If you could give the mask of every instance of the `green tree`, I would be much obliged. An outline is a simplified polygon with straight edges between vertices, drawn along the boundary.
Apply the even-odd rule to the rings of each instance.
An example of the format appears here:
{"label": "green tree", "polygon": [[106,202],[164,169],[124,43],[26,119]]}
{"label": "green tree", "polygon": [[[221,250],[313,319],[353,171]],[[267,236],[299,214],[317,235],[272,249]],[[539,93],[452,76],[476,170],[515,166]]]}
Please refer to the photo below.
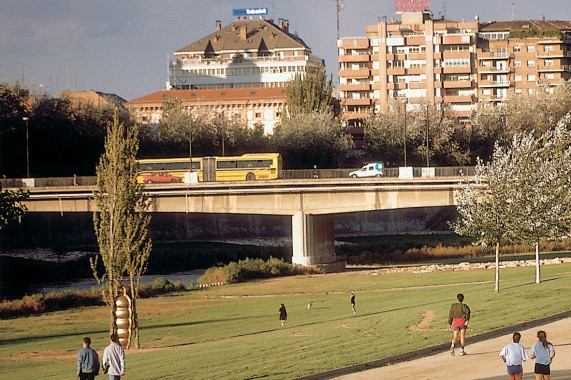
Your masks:
{"label": "green tree", "polygon": [[276,149],[282,154],[284,162],[291,168],[306,168],[315,165],[324,168],[336,167],[339,161],[353,145],[351,137],[343,131],[340,120],[327,111],[314,111],[307,114],[299,114],[283,119],[275,129],[272,141]]}
{"label": "green tree", "polygon": [[495,245],[495,293],[500,291],[499,255],[501,242],[514,241],[514,229],[512,216],[514,195],[513,190],[513,185],[517,177],[513,156],[511,151],[496,145],[493,154],[492,161],[486,164],[479,160],[475,170],[476,174],[474,182],[465,182],[456,194],[457,209],[459,214],[458,219],[450,224],[453,230],[460,235],[473,237],[476,243],[484,246]]}
{"label": "green tree", "polygon": [[325,70],[323,69],[314,72],[298,73],[289,81],[287,85],[286,101],[287,107],[287,117],[293,117],[300,114],[307,114],[314,111],[332,111],[332,79],[327,80]]}
{"label": "green tree", "polygon": [[[433,164],[444,165],[462,165],[469,162],[469,149],[462,150],[456,138],[456,120],[447,117],[445,112],[429,108],[428,115],[424,106],[414,108],[409,104],[407,114],[407,161],[419,165],[426,163],[426,129],[428,116],[429,150],[429,159]],[[404,108],[402,104],[395,101],[388,105],[387,112],[369,116],[365,121],[364,132],[364,138],[366,153],[374,160],[381,160],[387,163],[396,163],[400,164],[404,162]]]}
{"label": "green tree", "polygon": [[24,190],[19,190],[15,191],[9,190],[2,190],[2,183],[0,183],[0,230],[9,223],[19,218],[24,215],[27,209],[24,203],[29,197],[28,191]]}
{"label": "green tree", "polygon": [[[118,295],[122,277],[127,271],[131,284],[132,296],[135,306],[140,275],[145,271],[150,251],[150,242],[147,238],[147,228],[149,221],[146,211],[149,205],[142,191],[142,186],[136,182],[137,173],[135,157],[138,149],[137,129],[133,126],[125,127],[116,119],[109,125],[105,142],[105,151],[101,157],[96,169],[97,175],[97,189],[94,194],[98,211],[94,212],[94,227],[98,242],[100,254],[91,262],[94,275],[101,284],[105,302],[111,307],[110,332],[117,332],[115,301]],[[100,255],[105,271],[100,277],[97,271],[97,264]],[[136,321],[138,321],[135,308],[133,312]]]}

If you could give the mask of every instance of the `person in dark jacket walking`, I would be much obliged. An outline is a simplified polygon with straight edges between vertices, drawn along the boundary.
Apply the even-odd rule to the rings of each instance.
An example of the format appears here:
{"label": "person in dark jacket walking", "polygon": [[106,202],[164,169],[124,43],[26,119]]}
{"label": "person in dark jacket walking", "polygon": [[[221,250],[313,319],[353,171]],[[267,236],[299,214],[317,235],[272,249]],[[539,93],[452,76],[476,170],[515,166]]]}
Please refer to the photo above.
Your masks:
{"label": "person in dark jacket walking", "polygon": [[81,380],[94,380],[94,377],[98,375],[100,366],[99,358],[97,352],[91,348],[90,349],[91,340],[88,336],[83,339],[83,347],[79,350],[78,354],[77,367],[77,377]]}
{"label": "person in dark jacket walking", "polygon": [[355,295],[352,291],[350,294],[350,297],[351,307],[354,314],[356,313],[355,304]]}
{"label": "person in dark jacket walking", "polygon": [[285,322],[287,319],[287,314],[286,309],[283,303],[282,303],[279,309],[280,315],[280,317],[281,325],[284,326]]}
{"label": "person in dark jacket walking", "polygon": [[459,355],[467,355],[464,349],[465,345],[465,336],[470,316],[470,310],[468,306],[463,303],[464,298],[463,294],[457,294],[457,302],[452,305],[449,312],[448,325],[449,323],[449,329],[453,331],[453,337],[450,348],[450,352],[454,357],[454,348],[460,334],[461,349]]}

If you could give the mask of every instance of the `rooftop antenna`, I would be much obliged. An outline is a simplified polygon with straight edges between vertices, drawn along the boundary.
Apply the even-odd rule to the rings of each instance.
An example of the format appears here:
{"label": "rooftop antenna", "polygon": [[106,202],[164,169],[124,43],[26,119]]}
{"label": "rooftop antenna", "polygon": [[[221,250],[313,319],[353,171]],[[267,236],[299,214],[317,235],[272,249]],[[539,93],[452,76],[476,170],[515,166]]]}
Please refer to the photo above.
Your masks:
{"label": "rooftop antenna", "polygon": [[516,1],[512,2],[512,21],[515,20],[515,2]]}
{"label": "rooftop antenna", "polygon": [[275,0],[273,0],[272,3],[272,20],[275,20]]}
{"label": "rooftop antenna", "polygon": [[447,4],[447,3],[445,0],[443,3],[443,18],[446,18]]}
{"label": "rooftop antenna", "polygon": [[342,10],[343,10],[344,6],[342,2],[344,0],[336,0],[336,5],[337,23],[337,40],[339,40],[339,19],[339,15]]}

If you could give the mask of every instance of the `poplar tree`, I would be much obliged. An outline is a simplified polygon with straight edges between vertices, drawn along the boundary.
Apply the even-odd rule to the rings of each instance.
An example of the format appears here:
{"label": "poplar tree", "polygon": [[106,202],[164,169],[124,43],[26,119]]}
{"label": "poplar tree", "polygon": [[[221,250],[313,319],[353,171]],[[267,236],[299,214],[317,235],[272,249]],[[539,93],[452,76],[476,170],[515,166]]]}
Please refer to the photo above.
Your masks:
{"label": "poplar tree", "polygon": [[332,92],[333,88],[331,79],[327,80],[325,70],[322,69],[314,72],[298,73],[288,82],[287,87],[286,100],[288,115],[286,116],[293,117],[302,114],[308,114],[314,111],[320,112],[323,111],[332,111]]}
{"label": "poplar tree", "polygon": [[484,246],[495,246],[495,287],[494,292],[500,292],[500,282],[499,263],[500,245],[504,242],[514,241],[514,229],[512,217],[514,182],[516,178],[513,155],[511,151],[496,144],[491,162],[486,164],[479,158],[475,171],[475,182],[465,182],[456,195],[457,209],[460,216],[451,225],[452,229],[460,235],[472,237],[476,239],[475,243]]}
{"label": "poplar tree", "polygon": [[[135,323],[131,326],[136,328],[138,346],[138,321],[136,307],[139,279],[146,269],[151,246],[147,236],[147,228],[150,218],[146,213],[149,204],[142,191],[142,186],[136,182],[137,172],[135,157],[138,149],[137,130],[135,126],[124,127],[115,117],[114,123],[108,126],[104,152],[96,168],[97,176],[97,190],[93,193],[98,210],[94,214],[94,227],[98,242],[100,253],[91,263],[94,275],[102,286],[104,300],[110,307],[111,316],[110,325],[110,333],[117,333],[115,301],[122,286],[122,278],[125,273],[129,274],[132,302],[132,317]],[[99,255],[104,267],[104,274],[99,277],[97,269]]]}

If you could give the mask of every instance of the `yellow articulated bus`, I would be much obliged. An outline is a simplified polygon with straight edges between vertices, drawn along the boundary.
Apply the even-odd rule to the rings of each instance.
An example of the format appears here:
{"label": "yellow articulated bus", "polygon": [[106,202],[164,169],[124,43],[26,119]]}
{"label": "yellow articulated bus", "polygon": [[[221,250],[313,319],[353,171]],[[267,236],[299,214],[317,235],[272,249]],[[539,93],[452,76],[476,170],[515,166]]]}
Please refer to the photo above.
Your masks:
{"label": "yellow articulated bus", "polygon": [[192,170],[190,166],[190,158],[145,159],[137,160],[138,169],[137,183],[176,183],[184,182],[190,178],[189,173],[196,173],[198,181],[230,181],[245,180],[249,181],[256,180],[277,179],[281,168],[281,156],[277,153],[254,153],[236,156],[192,158]]}

